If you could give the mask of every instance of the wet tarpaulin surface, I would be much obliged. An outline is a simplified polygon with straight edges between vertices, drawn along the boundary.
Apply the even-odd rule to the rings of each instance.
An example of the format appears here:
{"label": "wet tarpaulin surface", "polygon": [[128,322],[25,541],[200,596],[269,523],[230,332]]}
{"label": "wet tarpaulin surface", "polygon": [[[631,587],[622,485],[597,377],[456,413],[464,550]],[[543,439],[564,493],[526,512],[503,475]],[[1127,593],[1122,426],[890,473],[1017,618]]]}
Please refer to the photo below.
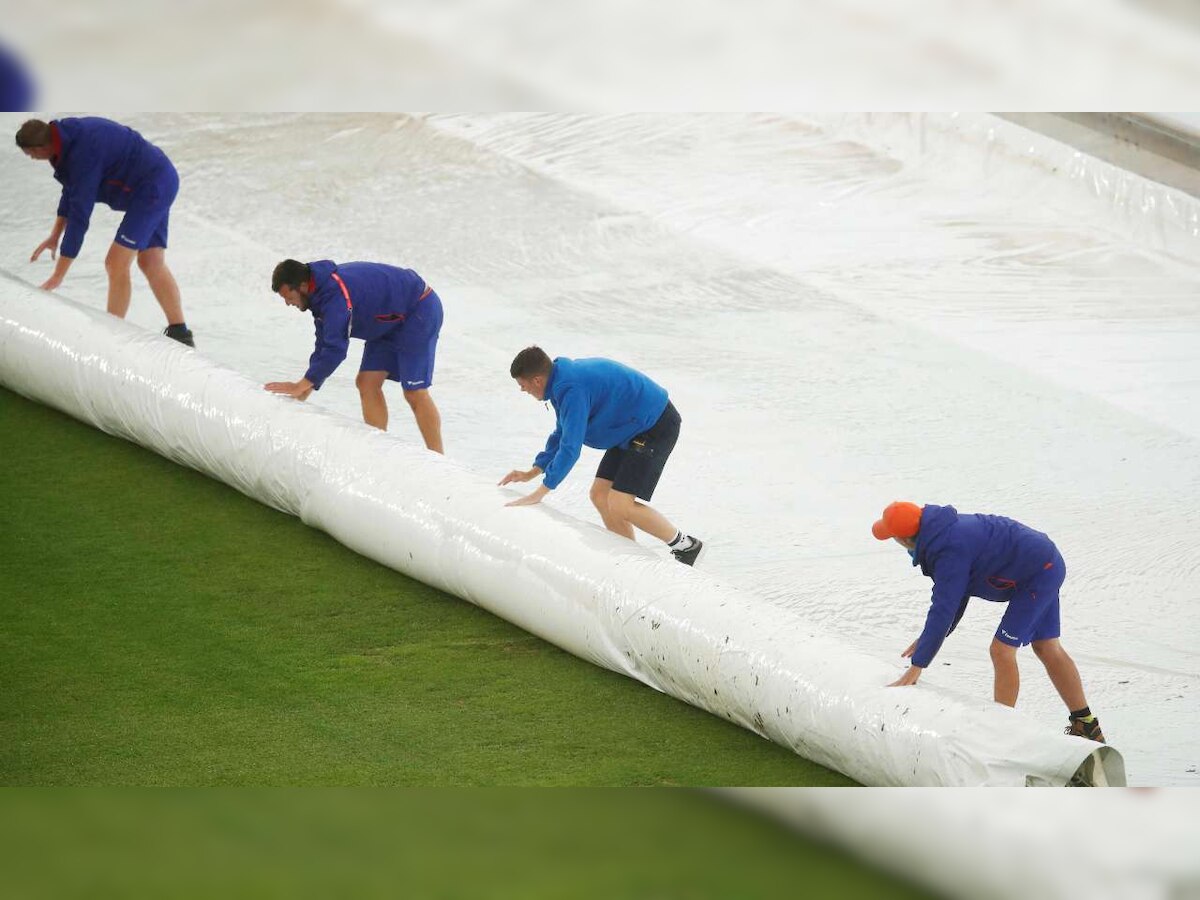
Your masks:
{"label": "wet tarpaulin surface", "polygon": [[581,657],[689,702],[869,785],[1124,785],[1123,760],[1114,748],[1048,731],[1017,711],[983,700],[957,699],[936,691],[906,692],[886,688],[887,665],[799,615],[651,550],[556,510],[528,516],[500,504],[491,477],[340,414],[269,394],[245,376],[148,330],[0,276],[0,384],[207,474],[332,535],[348,547],[418,580],[464,598]]}
{"label": "wet tarpaulin surface", "polygon": [[[169,254],[201,352],[260,381],[300,377],[311,348],[311,323],[269,293],[270,268],[283,257],[386,260],[418,269],[441,294],[447,309],[433,392],[443,412],[447,451],[459,462],[494,477],[527,463],[553,425],[550,412],[518,392],[506,374],[513,353],[535,341],[557,356],[607,355],[639,367],[667,387],[684,418],[683,433],[654,505],[710,542],[707,571],[829,630],[857,650],[894,666],[923,623],[929,587],[897,548],[873,542],[868,527],[886,501],[903,498],[1011,515],[1051,534],[1068,560],[1062,633],[1133,783],[1188,784],[1196,780],[1196,551],[1189,530],[1200,474],[1198,259],[1195,209],[1184,200],[989,117],[626,116],[620,117],[161,116],[128,119],[169,152],[183,175]],[[2,268],[37,284],[50,268],[27,263],[51,223],[57,191],[47,169],[14,153],[2,162],[14,203],[0,227]],[[915,690],[986,701],[992,689],[987,647],[1002,608],[977,601]],[[86,246],[61,292],[97,307],[104,296],[103,256],[119,216],[98,208]],[[1020,709],[1051,732],[1066,723],[1060,701],[1027,651]],[[561,511],[595,521],[586,491],[599,454],[589,451],[550,502]],[[357,418],[353,355],[311,402]],[[132,321],[161,331],[161,314],[136,275]],[[418,441],[398,395],[393,430]]]}

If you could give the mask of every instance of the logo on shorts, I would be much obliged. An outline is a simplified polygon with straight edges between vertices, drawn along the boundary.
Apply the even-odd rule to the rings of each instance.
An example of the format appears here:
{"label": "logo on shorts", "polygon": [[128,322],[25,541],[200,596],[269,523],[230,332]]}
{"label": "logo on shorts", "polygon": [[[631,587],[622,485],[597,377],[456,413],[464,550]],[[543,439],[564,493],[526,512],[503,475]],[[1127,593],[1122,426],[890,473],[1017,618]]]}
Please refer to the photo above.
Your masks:
{"label": "logo on shorts", "polygon": [[118,236],[120,240],[130,244],[135,244],[136,242],[135,240],[125,235],[121,234]]}
{"label": "logo on shorts", "polygon": [[405,384],[409,386],[415,386],[423,384],[423,381],[419,380],[417,381],[406,381]]}
{"label": "logo on shorts", "polygon": [[1001,634],[1005,637],[1011,640],[1020,640],[1016,636],[1009,634],[1006,630],[1001,629]]}

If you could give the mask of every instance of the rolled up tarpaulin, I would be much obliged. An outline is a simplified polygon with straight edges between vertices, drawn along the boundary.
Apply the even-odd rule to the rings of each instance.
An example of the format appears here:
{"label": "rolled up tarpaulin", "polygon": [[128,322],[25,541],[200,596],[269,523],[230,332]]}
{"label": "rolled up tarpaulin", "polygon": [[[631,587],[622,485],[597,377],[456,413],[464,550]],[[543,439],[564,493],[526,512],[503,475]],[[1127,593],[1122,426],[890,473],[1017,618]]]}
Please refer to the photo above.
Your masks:
{"label": "rolled up tarpaulin", "polygon": [[1114,749],[1046,730],[1012,709],[934,689],[887,689],[893,669],[793,613],[648,549],[547,508],[506,508],[492,479],[357,421],[265,392],[261,386],[181,345],[100,312],[36,290],[8,276],[0,276],[0,385],[211,476],[258,500],[323,530],[357,552],[479,606],[575,654],[738,724],[868,785],[1063,785],[1072,782],[1124,784],[1123,760]]}
{"label": "rolled up tarpaulin", "polygon": [[1200,819],[1195,791],[1150,789],[1127,791],[1056,793],[1018,790],[974,792],[924,790],[818,791],[793,788],[719,788],[715,795],[752,807],[791,826],[815,840],[843,847],[850,855],[943,897],[973,900],[1080,900],[1170,900],[1196,897],[1200,879]]}

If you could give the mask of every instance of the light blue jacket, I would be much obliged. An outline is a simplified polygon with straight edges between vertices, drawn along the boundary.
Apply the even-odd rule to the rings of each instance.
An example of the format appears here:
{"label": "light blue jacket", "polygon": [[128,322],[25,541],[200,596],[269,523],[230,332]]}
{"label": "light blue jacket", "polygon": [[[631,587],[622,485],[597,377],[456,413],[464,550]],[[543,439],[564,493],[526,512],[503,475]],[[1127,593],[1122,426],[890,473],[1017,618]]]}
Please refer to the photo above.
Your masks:
{"label": "light blue jacket", "polygon": [[599,358],[573,360],[565,357],[554,358],[544,395],[557,413],[557,427],[533,462],[546,473],[543,482],[547,488],[554,489],[563,481],[578,459],[583,445],[598,449],[627,448],[630,439],[650,429],[662,415],[668,403],[667,391],[640,372],[615,361]]}

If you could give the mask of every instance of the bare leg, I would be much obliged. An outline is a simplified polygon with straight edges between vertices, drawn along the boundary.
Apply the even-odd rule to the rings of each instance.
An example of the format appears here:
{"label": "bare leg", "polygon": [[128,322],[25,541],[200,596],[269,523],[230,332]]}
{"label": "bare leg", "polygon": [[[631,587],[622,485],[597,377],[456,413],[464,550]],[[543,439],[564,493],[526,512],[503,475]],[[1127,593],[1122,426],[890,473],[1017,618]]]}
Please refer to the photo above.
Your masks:
{"label": "bare leg", "polygon": [[624,519],[618,515],[614,514],[610,508],[610,499],[613,494],[611,480],[596,478],[589,494],[591,500],[598,511],[607,529],[621,536],[631,540],[635,540],[632,526]]}
{"label": "bare leg", "polygon": [[[632,526],[665,542],[670,542],[675,536],[678,530],[668,520],[650,506],[637,501],[634,495],[622,492],[611,490],[609,494],[608,503],[610,515],[624,523],[627,529]],[[632,537],[631,533],[625,536]]]}
{"label": "bare leg", "polygon": [[107,312],[119,318],[125,318],[131,302],[131,269],[136,251],[122,246],[114,242],[111,246],[105,260],[105,267],[108,277],[108,289]]}
{"label": "bare leg", "polygon": [[404,390],[404,396],[413,413],[416,422],[426,446],[429,450],[439,453],[444,453],[441,432],[441,421],[440,414],[427,388],[413,391]]}
{"label": "bare leg", "polygon": [[359,390],[364,422],[376,428],[386,431],[388,423],[388,411],[386,401],[383,392],[383,385],[387,378],[387,371],[360,371],[356,379],[356,386]]}
{"label": "bare leg", "polygon": [[1072,659],[1062,646],[1058,638],[1034,641],[1032,645],[1034,652],[1042,662],[1050,679],[1069,711],[1076,711],[1088,706],[1078,670]]}
{"label": "bare leg", "polygon": [[165,248],[151,248],[138,253],[138,264],[167,319],[168,326],[185,323],[179,288],[165,261]]}
{"label": "bare leg", "polygon": [[1019,672],[1016,659],[1016,648],[993,638],[990,649],[990,653],[994,668],[994,702],[1015,708],[1019,691]]}

